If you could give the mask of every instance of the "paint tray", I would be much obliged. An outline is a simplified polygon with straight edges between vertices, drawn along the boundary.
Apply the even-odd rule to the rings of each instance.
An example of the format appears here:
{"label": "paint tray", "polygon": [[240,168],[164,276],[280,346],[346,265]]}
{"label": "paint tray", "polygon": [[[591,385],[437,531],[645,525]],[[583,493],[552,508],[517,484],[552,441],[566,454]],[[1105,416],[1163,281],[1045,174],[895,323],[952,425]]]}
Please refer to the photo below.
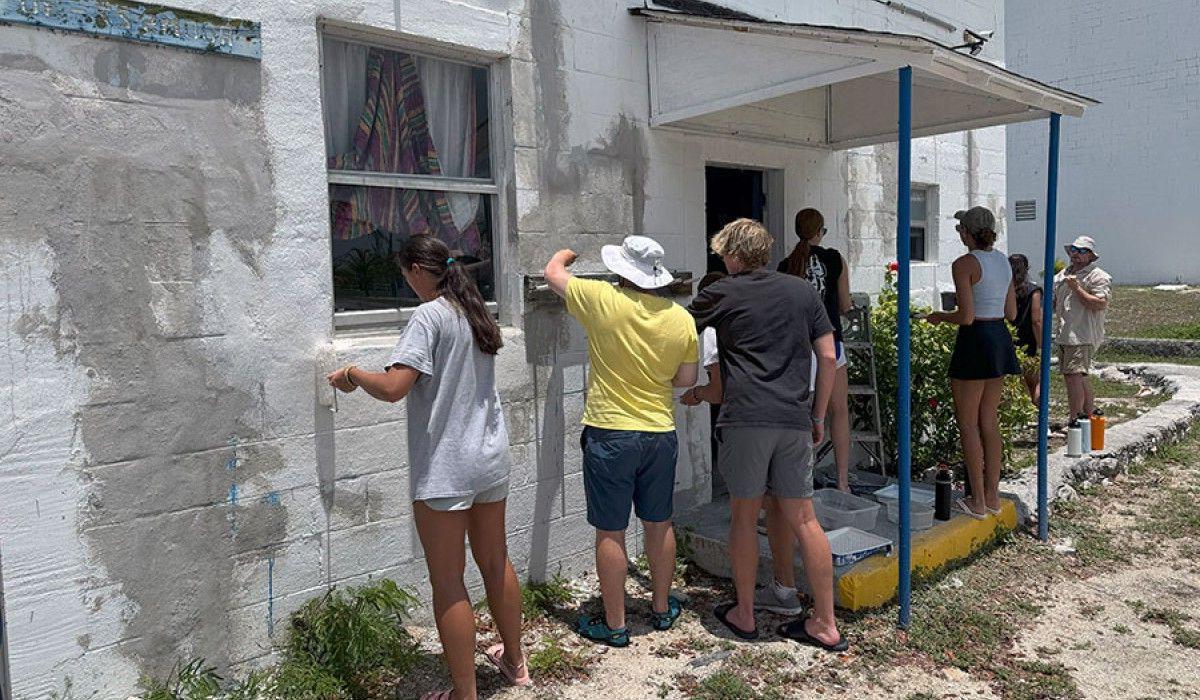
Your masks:
{"label": "paint tray", "polygon": [[[912,485],[910,488],[910,497],[912,502],[931,506],[935,503],[936,497],[936,492],[932,489]],[[899,488],[898,484],[892,484],[874,492],[873,495],[878,502],[886,504],[887,501],[899,501]]]}
{"label": "paint tray", "polygon": [[831,549],[834,566],[843,566],[854,563],[880,552],[890,555],[893,545],[892,540],[852,527],[843,527],[826,533]]}

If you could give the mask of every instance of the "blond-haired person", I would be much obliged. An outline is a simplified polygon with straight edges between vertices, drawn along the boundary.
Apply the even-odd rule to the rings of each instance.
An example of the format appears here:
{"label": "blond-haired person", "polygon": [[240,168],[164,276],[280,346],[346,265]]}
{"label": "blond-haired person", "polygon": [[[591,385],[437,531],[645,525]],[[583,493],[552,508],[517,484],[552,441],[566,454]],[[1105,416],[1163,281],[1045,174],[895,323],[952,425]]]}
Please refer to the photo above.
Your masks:
{"label": "blond-haired person", "polygon": [[[834,614],[832,563],[828,541],[815,517],[812,504],[812,448],[823,436],[824,409],[832,392],[836,359],[833,330],[818,293],[805,279],[765,269],[774,239],[758,221],[739,219],[726,225],[712,240],[712,251],[721,256],[730,275],[704,288],[688,307],[699,328],[716,327],[723,378],[723,399],[717,421],[718,465],[731,494],[730,554],[737,602],[718,605],[714,615],[740,639],[756,639],[758,632],[754,615],[755,587],[759,553],[757,523],[764,496],[768,491],[776,498],[783,520],[798,539],[814,603],[812,614],[779,627],[780,635],[834,652],[848,647],[837,629]],[[810,384],[813,351],[818,359],[816,397],[812,402],[820,415],[810,415]]]}

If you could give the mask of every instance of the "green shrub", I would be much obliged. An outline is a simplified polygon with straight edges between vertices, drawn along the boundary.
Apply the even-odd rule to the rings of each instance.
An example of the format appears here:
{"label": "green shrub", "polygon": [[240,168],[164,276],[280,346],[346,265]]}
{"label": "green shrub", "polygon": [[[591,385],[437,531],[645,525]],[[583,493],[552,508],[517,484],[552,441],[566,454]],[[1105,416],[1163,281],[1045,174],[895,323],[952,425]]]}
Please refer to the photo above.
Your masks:
{"label": "green shrub", "polygon": [[149,676],[142,676],[138,683],[143,692],[142,700],[210,700],[218,697],[221,692],[220,684],[222,680],[213,667],[206,667],[204,659],[194,659],[185,665],[176,664],[165,680],[159,681]]}
{"label": "green shrub", "polygon": [[[913,320],[911,326],[911,384],[912,474],[917,475],[940,462],[954,463],[962,460],[948,370],[958,326]],[[871,310],[872,340],[875,357],[884,445],[893,474],[897,463],[898,434],[895,428],[898,422],[897,377],[898,355],[897,322],[898,297],[893,273],[888,272],[885,277],[886,283],[877,303]],[[1034,416],[1034,408],[1017,376],[1007,378],[1000,410],[1000,421],[1004,447],[1004,463],[1008,465],[1013,441]],[[928,312],[929,308],[913,306],[912,311]]]}
{"label": "green shrub", "polygon": [[569,584],[568,580],[560,576],[554,576],[543,582],[528,581],[522,588],[522,606],[523,618],[528,621],[538,619],[570,605],[574,600],[575,595]]}
{"label": "green shrub", "polygon": [[378,674],[401,675],[410,670],[419,657],[418,645],[402,626],[404,617],[417,602],[414,597],[391,580],[385,579],[370,585],[344,589],[332,589],[322,597],[309,601],[291,617],[289,634],[284,649],[284,662],[274,677],[275,693],[280,697],[310,698],[314,700],[339,700],[344,697],[363,698]]}

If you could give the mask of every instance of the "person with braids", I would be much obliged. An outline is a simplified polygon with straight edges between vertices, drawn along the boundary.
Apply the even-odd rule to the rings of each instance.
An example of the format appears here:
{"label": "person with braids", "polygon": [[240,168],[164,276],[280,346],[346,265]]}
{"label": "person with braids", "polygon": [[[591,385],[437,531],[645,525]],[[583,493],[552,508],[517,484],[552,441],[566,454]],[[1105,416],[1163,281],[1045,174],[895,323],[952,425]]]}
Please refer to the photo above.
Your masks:
{"label": "person with braids", "polygon": [[[1042,334],[1042,306],[1043,294],[1041,288],[1028,279],[1029,262],[1024,254],[1011,254],[1008,259],[1012,271],[1017,310],[1014,341],[1027,357],[1038,358]],[[1022,373],[1023,383],[1034,405],[1038,405],[1040,398],[1040,369],[1035,365],[1030,365]]]}
{"label": "person with braids", "polygon": [[1000,513],[999,486],[1002,456],[1002,443],[998,413],[1006,375],[1020,375],[1020,367],[1005,319],[1016,319],[1016,297],[1007,256],[993,247],[997,237],[993,212],[983,206],[977,206],[954,214],[959,223],[956,228],[969,252],[954,261],[952,269],[958,303],[957,309],[951,312],[935,312],[926,317],[929,323],[951,323],[959,326],[949,369],[957,422],[972,497],[958,499],[957,508],[972,518],[981,519]]}
{"label": "person with braids", "polygon": [[464,582],[465,538],[470,540],[472,554],[482,575],[489,608],[503,642],[486,649],[486,656],[513,685],[529,685],[530,680],[520,638],[522,622],[521,595],[516,575],[507,555],[505,513],[510,471],[509,441],[495,380],[495,358],[502,345],[501,334],[470,274],[451,255],[445,244],[430,235],[417,235],[405,241],[397,257],[403,277],[421,299],[382,372],[370,371],[351,365],[327,375],[331,385],[346,393],[359,387],[376,400],[395,402],[406,398],[410,488],[414,518],[430,576],[435,618],[454,689],[425,695],[422,700],[473,700],[476,696],[474,615]]}

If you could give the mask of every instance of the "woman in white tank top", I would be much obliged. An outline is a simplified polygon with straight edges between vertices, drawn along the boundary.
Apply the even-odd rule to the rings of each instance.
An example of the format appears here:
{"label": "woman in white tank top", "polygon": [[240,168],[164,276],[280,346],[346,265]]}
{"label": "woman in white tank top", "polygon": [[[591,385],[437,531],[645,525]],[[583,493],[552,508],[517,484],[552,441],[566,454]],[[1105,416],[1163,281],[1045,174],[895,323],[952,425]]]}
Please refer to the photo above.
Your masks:
{"label": "woman in white tank top", "polygon": [[994,215],[986,207],[975,207],[954,214],[959,221],[957,229],[969,252],[955,260],[952,267],[959,307],[954,312],[936,312],[927,318],[932,323],[954,323],[959,329],[949,369],[962,448],[972,497],[959,499],[956,507],[968,516],[978,519],[1000,514],[999,486],[1002,452],[998,412],[1006,374],[1020,374],[1020,367],[1005,319],[1012,320],[1016,318],[1016,300],[1007,257],[992,247],[996,239]]}

